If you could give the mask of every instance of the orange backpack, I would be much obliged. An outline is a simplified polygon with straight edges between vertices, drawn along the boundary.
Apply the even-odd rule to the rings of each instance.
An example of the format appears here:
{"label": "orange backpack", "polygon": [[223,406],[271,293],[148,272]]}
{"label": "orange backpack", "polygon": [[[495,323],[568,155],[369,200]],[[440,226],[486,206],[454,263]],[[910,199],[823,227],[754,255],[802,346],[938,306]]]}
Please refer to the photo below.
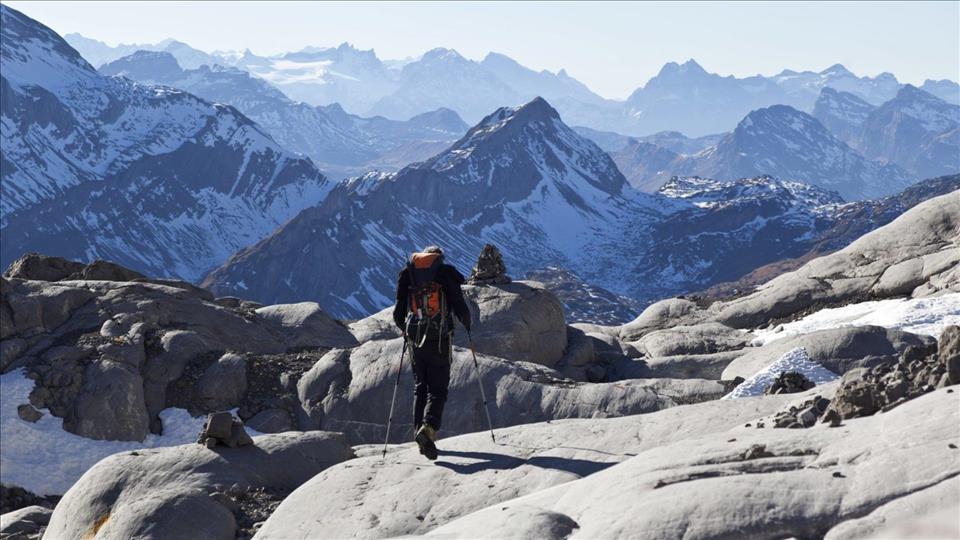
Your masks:
{"label": "orange backpack", "polygon": [[429,330],[435,329],[442,333],[446,324],[447,308],[442,287],[435,279],[443,262],[443,253],[413,253],[408,263],[408,270],[410,279],[409,294],[409,309],[417,328],[416,337],[414,343],[422,343],[426,338]]}

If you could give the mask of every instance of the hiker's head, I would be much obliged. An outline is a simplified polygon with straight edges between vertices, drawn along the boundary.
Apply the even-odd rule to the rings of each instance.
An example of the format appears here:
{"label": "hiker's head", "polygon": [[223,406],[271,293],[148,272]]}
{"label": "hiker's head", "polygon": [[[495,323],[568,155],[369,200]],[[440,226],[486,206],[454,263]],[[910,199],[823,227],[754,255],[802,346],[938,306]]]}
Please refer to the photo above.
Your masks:
{"label": "hiker's head", "polygon": [[424,253],[436,253],[442,255],[444,254],[443,249],[438,246],[434,245],[430,245],[422,249],[423,254]]}

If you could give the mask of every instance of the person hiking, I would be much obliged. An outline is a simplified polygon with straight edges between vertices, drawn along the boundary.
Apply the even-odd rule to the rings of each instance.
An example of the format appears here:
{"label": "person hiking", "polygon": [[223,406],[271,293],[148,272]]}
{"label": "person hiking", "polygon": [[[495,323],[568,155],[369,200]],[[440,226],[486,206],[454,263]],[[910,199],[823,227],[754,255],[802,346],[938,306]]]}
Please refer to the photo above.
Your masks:
{"label": "person hiking", "polygon": [[452,313],[469,332],[471,325],[471,316],[460,287],[466,280],[453,265],[445,264],[443,250],[436,246],[429,246],[411,255],[407,264],[399,273],[393,317],[396,324],[404,334],[410,347],[415,385],[414,424],[416,430],[415,439],[421,453],[431,460],[437,459],[436,441],[448,392],[454,325]]}

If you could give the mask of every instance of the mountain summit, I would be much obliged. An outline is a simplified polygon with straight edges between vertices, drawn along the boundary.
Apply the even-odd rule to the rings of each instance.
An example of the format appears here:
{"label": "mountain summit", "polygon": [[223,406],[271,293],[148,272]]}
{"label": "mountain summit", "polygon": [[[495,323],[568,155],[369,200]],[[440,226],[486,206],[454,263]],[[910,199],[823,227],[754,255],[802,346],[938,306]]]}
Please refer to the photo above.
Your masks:
{"label": "mountain summit", "polygon": [[[617,282],[614,259],[622,258],[630,243],[617,240],[625,232],[636,231],[659,211],[656,198],[631,189],[608,155],[565,125],[550,104],[539,98],[517,107],[502,108],[487,116],[447,150],[422,163],[414,164],[392,174],[373,174],[349,181],[335,189],[324,204],[303,212],[266,241],[241,252],[207,278],[206,283],[219,292],[242,291],[246,296],[285,302],[308,295],[318,299],[330,312],[347,317],[378,310],[391,301],[395,272],[408,253],[430,242],[441,242],[450,260],[466,271],[485,242],[495,242],[517,274],[559,263],[594,281]],[[282,278],[275,280],[254,279],[272,271]],[[608,246],[623,244],[622,253]]]}

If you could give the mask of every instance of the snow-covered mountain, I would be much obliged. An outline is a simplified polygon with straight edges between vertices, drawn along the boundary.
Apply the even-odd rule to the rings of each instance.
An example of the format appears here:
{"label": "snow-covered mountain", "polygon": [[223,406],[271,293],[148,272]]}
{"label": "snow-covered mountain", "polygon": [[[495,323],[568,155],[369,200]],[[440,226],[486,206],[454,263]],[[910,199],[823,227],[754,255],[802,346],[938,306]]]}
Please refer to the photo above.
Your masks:
{"label": "snow-covered mountain", "polygon": [[811,114],[836,137],[853,146],[858,144],[866,119],[877,107],[851,93],[836,90],[830,87],[825,87],[821,92],[815,104]]}
{"label": "snow-covered mountain", "polygon": [[465,58],[453,49],[438,48],[427,52],[418,60],[405,65],[401,70],[397,90],[380,99],[371,109],[369,113],[395,119],[406,119],[422,112],[444,107],[455,110],[468,122],[475,122],[497,107],[517,105],[522,101],[521,94],[478,63]]}
{"label": "snow-covered mountain", "polygon": [[189,69],[194,69],[204,65],[211,66],[219,62],[219,57],[191,47],[187,44],[173,39],[166,39],[154,44],[123,44],[113,47],[101,41],[85,37],[78,33],[70,33],[63,36],[64,40],[79,53],[85,59],[94,66],[101,66],[138,51],[167,52],[175,57],[179,65]]}
{"label": "snow-covered mountain", "polygon": [[911,85],[906,85],[897,93],[896,97],[872,111],[863,121],[857,144],[866,157],[894,162],[921,177],[935,176],[960,172],[960,106],[949,103]]}
{"label": "snow-covered mountain", "polygon": [[186,92],[102,76],[52,30],[12,9],[2,5],[2,142],[2,244],[0,262],[5,265],[27,251],[41,251],[83,260],[106,257],[145,272],[196,279],[238,249],[253,243],[302,210],[321,201],[333,185],[307,159],[284,150],[266,133],[231,106],[206,102]]}
{"label": "snow-covered mountain", "polygon": [[373,168],[395,170],[396,151],[407,159],[400,166],[429,157],[461,136],[469,127],[452,111],[440,110],[422,114],[409,121],[402,122],[379,118],[363,118],[348,114],[338,105],[319,107],[291,100],[273,85],[240,69],[216,65],[212,67],[203,66],[194,70],[181,70],[170,53],[140,51],[100,67],[99,71],[107,75],[127,77],[142,82],[165,85],[184,90],[210,101],[232,105],[261,126],[283,147],[306,155],[324,170],[335,176],[346,176]]}
{"label": "snow-covered mountain", "polygon": [[847,200],[877,197],[898,192],[912,182],[911,177],[900,167],[867,159],[831,133],[812,116],[787,106],[778,105],[751,112],[742,120],[734,131],[726,135],[714,146],[692,156],[681,158],[671,169],[673,175],[692,175],[725,180],[761,175],[769,175],[806,183],[837,191]]}
{"label": "snow-covered mountain", "polygon": [[[359,50],[346,42],[336,47],[308,47],[300,51],[269,57],[258,56],[247,50],[238,55],[221,55],[221,63],[244,69],[280,88],[290,98],[316,106],[338,103],[351,113],[366,113],[378,100],[394,91],[397,87],[396,75],[382,63],[373,50]],[[416,113],[425,112],[439,107],[414,111]]]}
{"label": "snow-covered mountain", "polygon": [[663,130],[678,130],[691,137],[727,131],[752,110],[776,104],[785,104],[804,111],[810,111],[823,88],[827,87],[851,93],[876,106],[892,98],[900,86],[893,74],[885,73],[874,78],[858,77],[838,63],[818,73],[809,71],[799,72],[786,70],[776,75],[768,77],[758,75],[744,78],[726,77],[708,72],[692,59],[682,64],[672,62],[665,65],[657,75],[632,94],[626,101],[627,114],[634,120],[629,133],[645,134]]}
{"label": "snow-covered mountain", "polygon": [[957,82],[945,79],[937,80],[926,79],[919,89],[934,95],[947,102],[956,105],[960,105],[960,86]]}
{"label": "snow-covered mountain", "polygon": [[[476,122],[495,107],[518,105],[541,95],[557,108],[569,124],[641,137],[662,131],[679,131],[691,137],[727,132],[752,110],[781,103],[809,113],[824,88],[850,93],[876,107],[894,97],[902,85],[890,72],[873,77],[857,76],[838,63],[819,72],[785,70],[772,76],[757,75],[741,78],[710,73],[692,59],[681,64],[669,61],[658,74],[623,101],[602,98],[563,70],[556,72],[530,70],[506,55],[491,52],[480,62],[467,59],[450,49],[436,48],[418,58],[395,61],[380,59],[373,50],[359,50],[346,42],[336,47],[308,47],[300,51],[273,56],[260,56],[248,50],[203,52],[171,39],[155,44],[111,46],[71,33],[67,40],[95,65],[110,62],[139,50],[170,51],[186,69],[219,64],[244,69],[280,88],[291,99],[319,106],[337,103],[352,114],[379,115],[400,121],[437,108],[451,108],[469,122]],[[960,87],[956,82],[927,80],[922,88],[952,103],[960,103]]]}
{"label": "snow-covered mountain", "polygon": [[[641,238],[648,223],[668,209],[654,197],[631,189],[610,158],[595,145],[564,125],[556,111],[545,100],[537,99],[520,107],[499,109],[470,130],[460,141],[431,159],[387,175],[370,175],[352,180],[334,190],[324,205],[304,211],[268,239],[240,252],[204,281],[219,292],[240,291],[247,297],[275,300],[314,298],[330,311],[346,318],[368,313],[391,303],[396,272],[408,252],[434,242],[446,247],[449,259],[466,272],[486,241],[499,246],[513,275],[550,265],[562,266],[599,285],[621,284],[624,259],[632,257],[630,239]],[[265,274],[276,277],[270,281],[257,278]]]}
{"label": "snow-covered mountain", "polygon": [[512,276],[551,266],[571,271],[587,283],[645,302],[733,280],[762,265],[806,252],[822,230],[830,227],[843,200],[835,191],[764,176],[728,182],[691,178],[674,180],[658,193],[646,194],[627,184],[607,154],[565,125],[546,101],[538,99],[519,108],[501,108],[470,130],[464,138],[435,157],[392,174],[373,174],[350,180],[338,187],[322,205],[304,211],[268,239],[240,252],[204,281],[219,294],[239,294],[265,302],[315,299],[335,315],[350,318],[373,312],[391,303],[395,274],[408,252],[435,242],[445,247],[451,260],[465,272],[486,241],[499,246]]}
{"label": "snow-covered mountain", "polygon": [[645,136],[633,137],[614,132],[596,130],[582,126],[576,126],[572,128],[579,134],[593,141],[605,151],[612,153],[620,152],[629,145],[636,142],[646,142],[671,151],[678,154],[694,154],[714,145],[722,138],[724,134],[716,134],[693,138],[688,137],[677,131],[664,131]]}

